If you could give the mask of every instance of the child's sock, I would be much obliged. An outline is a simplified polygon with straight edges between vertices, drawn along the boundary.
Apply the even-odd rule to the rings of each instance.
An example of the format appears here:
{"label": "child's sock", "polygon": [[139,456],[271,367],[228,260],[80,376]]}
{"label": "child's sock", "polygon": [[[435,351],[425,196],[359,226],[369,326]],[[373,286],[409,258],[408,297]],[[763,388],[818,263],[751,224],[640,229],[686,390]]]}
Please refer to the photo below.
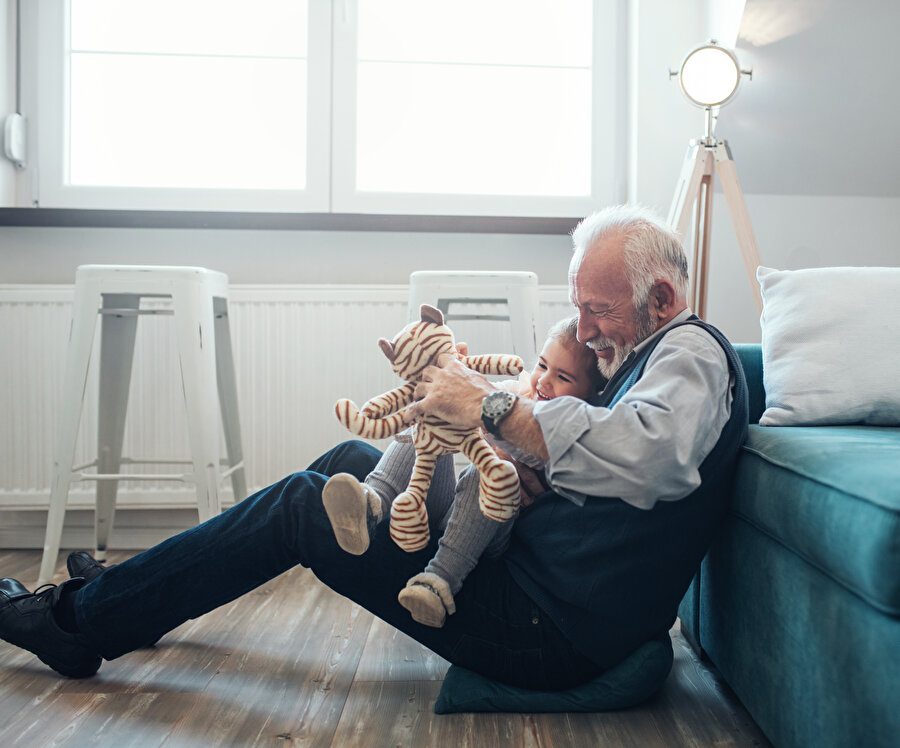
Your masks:
{"label": "child's sock", "polygon": [[478,485],[480,476],[474,466],[469,466],[463,472],[456,484],[455,500],[446,526],[440,539],[438,551],[425,568],[425,572],[435,574],[447,581],[452,594],[458,594],[464,580],[484,555],[496,555],[506,547],[513,522],[498,522],[485,517],[480,510],[478,500]]}

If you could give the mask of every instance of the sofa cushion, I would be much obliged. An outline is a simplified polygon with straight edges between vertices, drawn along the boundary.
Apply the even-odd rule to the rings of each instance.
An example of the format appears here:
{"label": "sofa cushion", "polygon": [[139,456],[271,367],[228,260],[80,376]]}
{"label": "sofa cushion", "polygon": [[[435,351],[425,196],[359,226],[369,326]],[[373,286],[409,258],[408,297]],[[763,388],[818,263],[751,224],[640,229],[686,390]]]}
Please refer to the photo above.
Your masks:
{"label": "sofa cushion", "polygon": [[754,525],[878,609],[892,615],[900,615],[900,481],[900,429],[870,426],[766,427],[751,425],[737,469],[733,499],[733,512]]}
{"label": "sofa cushion", "polygon": [[900,335],[900,268],[839,267],[781,271],[760,267],[757,271],[764,306],[760,321],[762,332],[763,374],[766,394],[766,409],[759,422],[767,426],[861,424],[876,425],[900,425],[900,388],[896,387],[897,339]]}

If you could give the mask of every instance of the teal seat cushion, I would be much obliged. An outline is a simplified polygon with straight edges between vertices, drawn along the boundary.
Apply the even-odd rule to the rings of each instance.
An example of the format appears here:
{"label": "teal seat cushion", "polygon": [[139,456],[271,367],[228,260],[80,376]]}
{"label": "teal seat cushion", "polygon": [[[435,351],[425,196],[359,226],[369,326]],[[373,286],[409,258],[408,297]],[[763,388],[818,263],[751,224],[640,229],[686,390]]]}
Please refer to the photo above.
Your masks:
{"label": "teal seat cushion", "polygon": [[895,616],[900,615],[900,495],[898,467],[900,463],[900,429],[893,427],[861,426],[769,427],[751,425],[736,472],[732,511],[880,611]]}
{"label": "teal seat cushion", "polygon": [[672,644],[667,636],[664,640],[656,640],[643,645],[624,661],[587,683],[565,691],[536,691],[504,685],[461,667],[451,666],[446,675],[434,707],[435,714],[463,712],[506,712],[525,713],[570,712],[596,712],[623,709],[640,703],[655,693],[662,685],[671,669],[673,658]]}

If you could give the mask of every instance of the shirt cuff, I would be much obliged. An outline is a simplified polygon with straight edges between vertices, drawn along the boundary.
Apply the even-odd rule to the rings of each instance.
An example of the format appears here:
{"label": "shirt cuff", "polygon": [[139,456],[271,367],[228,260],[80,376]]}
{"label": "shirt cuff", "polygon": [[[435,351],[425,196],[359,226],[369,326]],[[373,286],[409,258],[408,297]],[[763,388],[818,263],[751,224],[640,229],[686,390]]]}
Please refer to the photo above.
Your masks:
{"label": "shirt cuff", "polygon": [[545,477],[553,491],[579,506],[584,506],[587,494],[558,486],[553,483],[552,466],[554,462],[567,452],[590,427],[590,421],[587,414],[587,403],[577,398],[565,396],[546,401],[542,401],[535,404],[532,412],[541,430],[549,456],[549,460],[544,469]]}
{"label": "shirt cuff", "polygon": [[592,427],[587,412],[588,404],[576,397],[564,396],[545,401],[537,402],[533,408],[533,414],[539,425],[547,449],[551,464],[562,456],[579,439]]}

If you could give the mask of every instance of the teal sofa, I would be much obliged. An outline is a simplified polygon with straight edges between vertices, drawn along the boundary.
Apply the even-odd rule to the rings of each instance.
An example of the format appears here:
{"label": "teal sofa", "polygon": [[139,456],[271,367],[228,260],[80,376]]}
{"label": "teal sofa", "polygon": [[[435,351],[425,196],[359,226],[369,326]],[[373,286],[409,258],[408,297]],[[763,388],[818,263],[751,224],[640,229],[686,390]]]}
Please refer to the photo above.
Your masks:
{"label": "teal sofa", "polygon": [[757,424],[765,406],[760,345],[739,345],[738,350],[747,376],[750,399],[749,437],[738,459],[728,522],[707,555],[678,611],[685,638],[715,667],[775,746],[875,748],[900,745],[900,428],[867,426],[763,427]]}

